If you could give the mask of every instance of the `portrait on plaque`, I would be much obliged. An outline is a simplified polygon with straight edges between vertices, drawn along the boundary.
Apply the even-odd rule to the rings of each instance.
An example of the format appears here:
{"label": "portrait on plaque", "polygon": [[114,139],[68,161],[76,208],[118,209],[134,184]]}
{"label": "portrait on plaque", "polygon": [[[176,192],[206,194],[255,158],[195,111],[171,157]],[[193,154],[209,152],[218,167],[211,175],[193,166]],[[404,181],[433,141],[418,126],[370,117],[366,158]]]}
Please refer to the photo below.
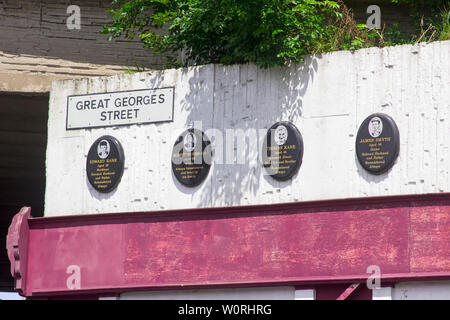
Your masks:
{"label": "portrait on plaque", "polygon": [[195,134],[191,132],[189,132],[185,137],[183,141],[184,141],[184,147],[187,152],[192,152],[195,148],[195,147],[197,140]]}
{"label": "portrait on plaque", "polygon": [[299,169],[302,163],[303,151],[303,141],[300,133],[294,124],[285,121],[275,123],[268,131],[264,140],[262,153],[263,157],[263,165],[270,176],[277,180],[282,181],[290,179]]}
{"label": "portrait on plaque", "polygon": [[375,138],[379,136],[382,132],[383,128],[383,125],[381,119],[378,117],[373,117],[369,122],[369,127],[368,125],[369,133],[370,135]]}
{"label": "portrait on plaque", "polygon": [[110,146],[108,141],[106,140],[102,140],[98,143],[98,147],[97,149],[99,158],[104,159],[108,157],[110,150]]}
{"label": "portrait on plaque", "polygon": [[282,145],[287,141],[288,133],[286,127],[283,125],[279,125],[275,130],[275,141],[278,146]]}
{"label": "portrait on plaque", "polygon": [[365,170],[373,174],[382,174],[389,170],[393,165],[399,153],[400,142],[399,139],[399,131],[395,122],[390,116],[382,113],[377,113],[366,118],[361,125],[358,131],[356,139],[356,152],[358,161]]}
{"label": "portrait on plaque", "polygon": [[183,186],[193,187],[197,186],[205,180],[210,170],[212,154],[211,143],[209,139],[204,132],[193,128],[185,131],[177,138],[172,151],[172,170],[175,177]]}
{"label": "portrait on plaque", "polygon": [[110,192],[117,187],[122,177],[124,166],[124,153],[122,147],[117,139],[111,136],[102,136],[93,143],[88,153],[86,165],[86,171],[89,182],[94,189],[100,192],[105,193]]}

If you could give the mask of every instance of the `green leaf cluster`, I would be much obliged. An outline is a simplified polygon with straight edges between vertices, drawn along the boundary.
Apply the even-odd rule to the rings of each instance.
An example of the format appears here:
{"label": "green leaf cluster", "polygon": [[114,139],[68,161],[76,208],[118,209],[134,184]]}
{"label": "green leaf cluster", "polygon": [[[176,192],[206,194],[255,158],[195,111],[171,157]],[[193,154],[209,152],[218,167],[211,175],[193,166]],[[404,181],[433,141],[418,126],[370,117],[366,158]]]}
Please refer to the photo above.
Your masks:
{"label": "green leaf cluster", "polygon": [[[414,23],[416,30],[416,34],[411,38],[409,42],[412,43],[420,41],[446,40],[450,40],[450,0],[392,0],[392,3],[407,5],[410,11],[410,15]],[[394,32],[393,39],[398,38],[399,34],[398,32]]]}
{"label": "green leaf cluster", "polygon": [[302,56],[310,52],[329,36],[327,21],[328,17],[337,17],[339,5],[334,1],[298,0],[142,0],[133,1],[113,0],[114,8],[110,10],[113,19],[109,26],[104,26],[102,33],[109,34],[109,39],[121,36],[130,39],[138,36],[145,46],[157,53],[170,53],[182,50],[190,64],[220,63],[227,64],[252,62],[261,67],[282,65],[287,61],[302,62]]}
{"label": "green leaf cluster", "polygon": [[[138,37],[145,46],[158,53],[167,55],[168,66],[176,67],[182,64],[173,57],[181,51],[184,57],[182,65],[194,65],[213,63],[232,64],[250,62],[264,68],[277,65],[283,65],[287,62],[301,62],[305,54],[318,53],[339,50],[353,50],[362,48],[409,43],[417,41],[448,40],[450,34],[448,0],[392,0],[393,3],[406,4],[411,8],[412,17],[418,22],[418,33],[415,39],[408,38],[394,25],[380,31],[367,29],[366,25],[356,25],[351,12],[342,0],[328,1],[305,0],[112,0],[113,7],[109,11],[112,16],[112,20],[109,25],[104,25],[101,33],[109,35],[109,39],[120,37],[131,39]],[[433,26],[424,30],[426,22]],[[432,35],[425,38],[427,32]]]}

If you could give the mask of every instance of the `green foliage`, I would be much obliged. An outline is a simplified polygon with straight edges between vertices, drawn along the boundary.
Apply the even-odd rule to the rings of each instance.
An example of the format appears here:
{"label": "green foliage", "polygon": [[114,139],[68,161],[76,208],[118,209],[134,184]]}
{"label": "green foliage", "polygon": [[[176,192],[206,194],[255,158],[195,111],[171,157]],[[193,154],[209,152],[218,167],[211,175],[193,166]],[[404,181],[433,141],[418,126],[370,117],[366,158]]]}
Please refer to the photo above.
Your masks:
{"label": "green foliage", "polygon": [[449,2],[448,0],[392,0],[392,3],[399,4],[406,4],[410,9],[411,15],[416,23],[416,27],[420,27],[421,23],[426,25],[431,24],[436,24],[440,22],[441,12],[448,6]]}
{"label": "green foliage", "polygon": [[400,30],[398,24],[394,24],[391,26],[386,28],[383,33],[384,44],[387,46],[406,44],[410,43],[410,39]]}
{"label": "green foliage", "polygon": [[174,57],[176,52],[184,52],[184,65],[194,65],[212,63],[230,64],[251,62],[263,68],[276,65],[282,65],[289,61],[300,62],[305,54],[342,50],[352,50],[369,47],[401,44],[434,39],[446,40],[450,38],[449,11],[444,7],[448,0],[392,0],[393,3],[408,4],[411,9],[411,15],[417,22],[418,34],[414,39],[408,39],[395,25],[380,31],[367,29],[366,25],[356,24],[351,13],[341,0],[329,1],[305,0],[137,0],[133,1],[121,0],[113,0],[113,9],[109,10],[112,20],[110,24],[103,26],[102,33],[109,35],[108,39],[123,37],[130,40],[138,36],[144,45],[156,53],[167,54],[167,67],[178,67],[182,65]]}
{"label": "green foliage", "polygon": [[365,24],[356,24],[356,23],[350,10],[345,5],[342,0],[338,0],[339,8],[338,16],[327,18],[327,32],[326,36],[320,39],[320,40],[310,53],[317,53],[341,50],[355,50],[379,45],[380,34],[375,30],[369,30]]}
{"label": "green foliage", "polygon": [[[338,5],[335,1],[327,1],[305,0],[301,1],[285,0],[162,0],[146,0],[134,1],[114,0],[115,9],[109,10],[114,19],[109,26],[104,26],[103,33],[110,34],[110,39],[124,35],[128,40],[138,35],[145,46],[157,53],[169,53],[183,50],[192,64],[217,63],[227,64],[253,62],[262,67],[282,65],[287,61],[301,61],[303,55],[312,51],[321,40],[328,37],[327,18],[339,16]],[[161,27],[168,26],[166,31]]]}
{"label": "green foliage", "polygon": [[439,33],[439,40],[441,41],[450,40],[450,10],[447,9],[446,12],[444,9],[441,13],[441,23],[437,25],[437,29]]}
{"label": "green foliage", "polygon": [[411,18],[414,22],[416,29],[416,33],[409,42],[413,43],[422,41],[445,40],[450,40],[450,25],[449,21],[450,13],[449,0],[392,0],[393,3],[398,4],[405,4],[409,6]]}

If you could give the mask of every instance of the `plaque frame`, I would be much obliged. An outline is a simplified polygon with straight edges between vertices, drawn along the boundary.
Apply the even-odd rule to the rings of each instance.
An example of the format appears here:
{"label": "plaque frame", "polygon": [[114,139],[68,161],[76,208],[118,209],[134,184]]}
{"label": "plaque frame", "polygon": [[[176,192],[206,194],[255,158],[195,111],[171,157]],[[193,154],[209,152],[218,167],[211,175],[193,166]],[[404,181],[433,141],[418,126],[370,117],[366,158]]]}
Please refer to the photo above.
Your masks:
{"label": "plaque frame", "polygon": [[[292,122],[288,121],[278,121],[269,128],[264,138],[262,152],[263,166],[272,178],[278,181],[286,181],[290,179],[297,174],[300,168],[303,161],[304,149],[304,144],[302,136],[300,132],[296,126]],[[271,174],[267,171],[266,167],[270,167],[263,164],[268,155],[267,150],[267,144],[269,137],[269,133],[276,128],[280,126],[281,125],[291,128],[291,133],[293,132],[295,136],[299,146],[298,159],[294,167],[292,167],[287,175],[281,174],[275,173],[277,174]]]}
{"label": "plaque frame", "polygon": [[[119,184],[120,184],[124,171],[125,157],[123,148],[121,144],[118,139],[110,135],[103,135],[95,140],[91,145],[91,146],[86,157],[86,173],[88,181],[91,187],[98,192],[103,193],[109,193],[116,189]],[[115,178],[114,183],[111,183],[110,187],[104,189],[100,189],[96,188],[91,177],[88,172],[89,162],[90,158],[89,157],[91,150],[97,146],[101,140],[107,140],[115,146],[117,150],[118,154],[118,159],[121,164],[119,168],[118,175],[117,173],[118,178]]]}
{"label": "plaque frame", "polygon": [[[205,151],[209,149],[211,152],[210,156],[211,158],[211,163],[205,163],[207,162],[201,163],[206,167],[203,175],[191,183],[187,183],[181,179],[181,178],[176,172],[177,165],[171,160],[172,173],[177,181],[182,185],[186,187],[193,188],[198,186],[202,184],[207,178],[211,169],[213,153],[212,148],[211,142],[209,138],[205,133],[205,132],[195,128],[189,128],[181,133],[176,140],[172,148],[171,157],[173,157],[175,147],[179,144],[183,142],[185,137],[189,133],[194,133],[196,138],[196,142],[199,143],[199,135],[202,136],[200,140],[202,144],[202,161],[204,161],[203,155]],[[184,147],[183,149],[183,155],[184,153]]]}
{"label": "plaque frame", "polygon": [[[371,114],[364,119],[361,123],[359,127],[356,135],[355,144],[355,151],[357,158],[358,162],[363,169],[367,172],[374,175],[380,175],[385,173],[389,171],[395,164],[398,158],[400,150],[400,135],[398,127],[392,117],[384,113],[379,112]],[[392,130],[393,144],[393,156],[391,160],[381,169],[377,170],[375,169],[371,169],[364,163],[364,159],[360,152],[357,152],[360,148],[358,143],[360,140],[364,130],[368,130],[368,125],[371,119],[375,118],[377,117],[382,120],[382,126],[383,130],[388,126]]]}

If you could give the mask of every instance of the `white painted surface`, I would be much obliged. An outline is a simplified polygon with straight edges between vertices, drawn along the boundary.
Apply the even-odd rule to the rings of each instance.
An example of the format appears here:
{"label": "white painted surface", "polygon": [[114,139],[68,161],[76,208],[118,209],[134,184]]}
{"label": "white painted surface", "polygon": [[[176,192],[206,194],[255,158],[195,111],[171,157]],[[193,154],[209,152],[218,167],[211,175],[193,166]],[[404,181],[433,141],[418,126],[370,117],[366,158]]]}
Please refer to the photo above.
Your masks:
{"label": "white painted surface", "polygon": [[[148,291],[142,292],[130,292],[121,294],[117,299],[124,300],[294,300],[315,300],[315,289],[297,290],[293,287],[262,287],[260,288],[237,288],[215,289],[183,290]],[[373,300],[450,300],[450,281],[426,281],[424,282],[408,282],[396,283],[394,287],[386,287],[373,290]]]}
{"label": "white painted surface", "polygon": [[372,291],[372,299],[375,300],[392,300],[392,288],[390,287],[385,287],[381,288],[374,288]]}
{"label": "white painted surface", "polygon": [[[168,209],[257,204],[372,196],[450,192],[450,138],[450,98],[450,41],[412,46],[408,45],[381,49],[373,48],[350,52],[345,51],[307,57],[305,64],[263,70],[251,65],[214,65],[100,78],[53,82],[50,98],[47,157],[47,176],[45,210],[45,216],[98,213],[145,211]],[[213,164],[206,180],[198,187],[188,188],[179,184],[172,174],[170,156],[176,137],[196,121],[201,121],[202,130],[219,129],[213,134],[209,131],[211,140],[226,136],[225,129],[264,131],[280,119],[293,122],[302,134],[304,142],[303,163],[298,173],[289,181],[278,182],[267,176],[259,161],[260,147],[256,142],[237,154],[245,160],[243,164]],[[174,122],[164,123],[66,131],[66,98],[70,95],[151,88],[175,87],[174,110]],[[392,116],[400,130],[400,154],[393,168],[383,175],[375,176],[366,173],[358,163],[355,153],[355,137],[359,126],[366,117],[374,112],[382,112]],[[100,194],[90,186],[85,173],[86,156],[91,145],[97,138],[106,134],[114,136],[121,142],[125,152],[125,168],[121,183],[110,194]],[[225,152],[224,157],[237,159],[237,155]],[[216,155],[220,154],[219,143],[216,147]]]}
{"label": "white painted surface", "polygon": [[294,299],[297,300],[316,300],[315,289],[307,289],[305,290],[295,290],[295,295]]}
{"label": "white painted surface", "polygon": [[393,293],[392,296],[393,300],[450,300],[450,281],[428,281],[426,282],[411,282],[397,283],[393,289]]}
{"label": "white painted surface", "polygon": [[294,299],[294,287],[261,287],[259,288],[238,288],[216,289],[183,290],[148,291],[144,292],[134,292],[124,293],[120,295],[120,300],[290,300]]}
{"label": "white painted surface", "polygon": [[24,298],[17,293],[15,292],[0,292],[0,300],[25,300],[25,298]]}
{"label": "white painted surface", "polygon": [[119,297],[120,296],[111,296],[107,297],[99,297],[98,300],[120,300]]}

